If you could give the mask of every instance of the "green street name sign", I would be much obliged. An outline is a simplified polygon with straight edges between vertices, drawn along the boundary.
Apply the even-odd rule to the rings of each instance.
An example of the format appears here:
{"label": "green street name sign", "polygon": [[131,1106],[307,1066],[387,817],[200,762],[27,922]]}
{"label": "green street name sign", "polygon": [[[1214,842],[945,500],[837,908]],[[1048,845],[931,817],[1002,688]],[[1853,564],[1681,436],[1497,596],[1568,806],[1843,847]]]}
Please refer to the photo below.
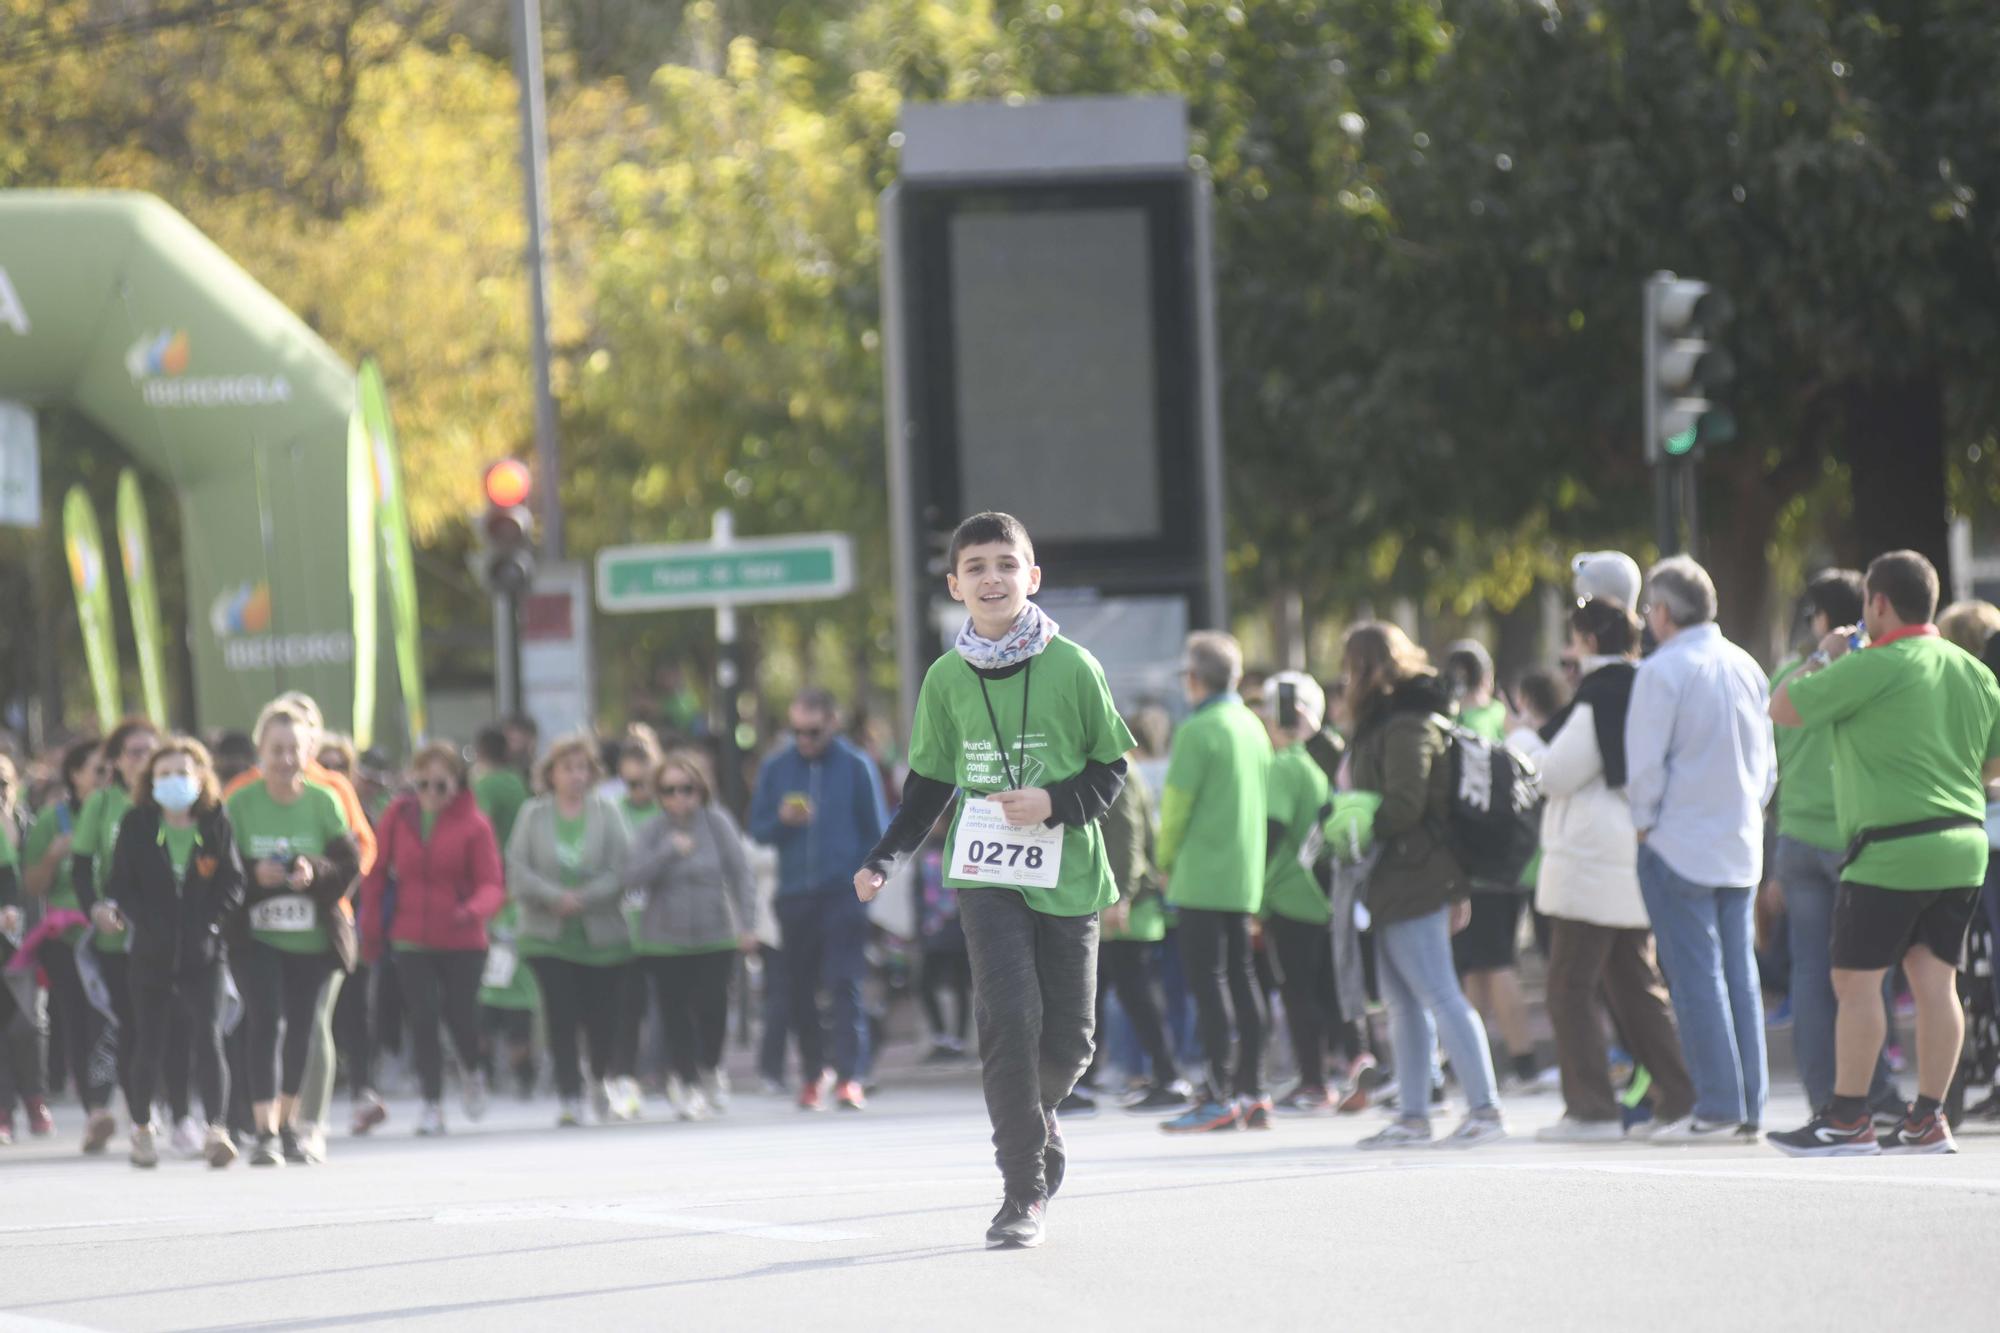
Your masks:
{"label": "green street name sign", "polygon": [[811,601],[838,598],[854,590],[852,538],[846,533],[814,533],[730,541],[726,544],[698,543],[612,547],[599,552],[596,564],[596,592],[599,609],[610,614],[664,610]]}

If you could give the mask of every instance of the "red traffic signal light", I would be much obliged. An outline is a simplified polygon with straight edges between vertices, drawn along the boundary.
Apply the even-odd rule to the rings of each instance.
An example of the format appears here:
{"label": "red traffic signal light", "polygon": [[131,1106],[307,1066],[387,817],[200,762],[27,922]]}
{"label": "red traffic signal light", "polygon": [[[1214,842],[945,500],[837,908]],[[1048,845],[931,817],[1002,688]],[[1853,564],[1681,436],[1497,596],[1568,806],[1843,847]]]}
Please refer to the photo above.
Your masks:
{"label": "red traffic signal light", "polygon": [[532,490],[532,478],[529,468],[522,462],[512,459],[504,459],[489,466],[484,474],[483,485],[485,496],[489,504],[501,510],[526,504]]}

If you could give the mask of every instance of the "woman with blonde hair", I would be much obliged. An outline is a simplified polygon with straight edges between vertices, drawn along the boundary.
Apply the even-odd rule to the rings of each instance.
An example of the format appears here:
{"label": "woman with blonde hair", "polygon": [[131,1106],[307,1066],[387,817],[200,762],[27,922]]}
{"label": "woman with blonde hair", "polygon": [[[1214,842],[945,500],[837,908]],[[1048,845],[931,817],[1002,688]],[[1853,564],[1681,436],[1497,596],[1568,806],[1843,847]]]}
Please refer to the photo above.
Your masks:
{"label": "woman with blonde hair", "polygon": [[561,1103],[559,1126],[579,1126],[583,1119],[578,1034],[581,1029],[587,1047],[599,1120],[610,1117],[614,1048],[627,968],[632,956],[630,930],[621,908],[624,870],[631,838],[617,804],[594,790],[604,777],[595,739],[581,733],[557,741],[539,766],[538,794],[518,814],[506,856],[508,892],[519,909],[517,952],[532,966],[544,998],[549,1041]]}
{"label": "woman with blonde hair", "polygon": [[727,1090],[720,1072],[731,982],[738,953],[754,950],[754,886],[740,830],[715,802],[707,765],[696,753],[679,749],[664,756],[650,780],[662,814],[639,828],[623,880],[642,900],[634,944],[652,981],[673,1064],[667,1096],[683,1119],[697,1119],[726,1108]]}
{"label": "woman with blonde hair", "polygon": [[[213,1168],[233,1163],[238,1153],[227,1128],[228,1080],[222,1033],[226,955],[222,926],[240,909],[245,894],[243,868],[209,754],[198,740],[177,735],[153,752],[140,779],[135,807],[120,824],[103,898],[130,927],[129,974],[136,1028],[129,1089],[135,1108],[151,1107],[169,1048],[167,1025],[176,1014],[185,1022],[207,1129],[201,1152]],[[135,1111],[130,1160],[136,1167],[153,1168],[159,1160],[151,1128]]]}
{"label": "woman with blonde hair", "polygon": [[1355,727],[1350,748],[1352,787],[1381,797],[1373,822],[1373,843],[1381,852],[1367,879],[1367,905],[1375,931],[1381,983],[1389,1002],[1400,1110],[1397,1121],[1359,1144],[1369,1150],[1430,1144],[1430,1075],[1434,1050],[1441,1039],[1467,1100],[1469,1114],[1443,1144],[1470,1148],[1505,1136],[1485,1027],[1461,990],[1452,960],[1451,935],[1469,919],[1467,878],[1442,836],[1452,800],[1448,734],[1442,721],[1449,708],[1449,694],[1423,653],[1392,623],[1364,623],[1348,631],[1344,651],[1345,698]]}

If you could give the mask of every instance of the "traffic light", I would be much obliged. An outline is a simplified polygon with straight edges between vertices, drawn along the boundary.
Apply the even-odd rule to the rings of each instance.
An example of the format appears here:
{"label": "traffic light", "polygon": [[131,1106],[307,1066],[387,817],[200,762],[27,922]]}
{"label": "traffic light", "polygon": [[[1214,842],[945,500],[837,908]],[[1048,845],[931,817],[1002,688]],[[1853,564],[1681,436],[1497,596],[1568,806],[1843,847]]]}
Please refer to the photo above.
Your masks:
{"label": "traffic light", "polygon": [[1716,394],[1735,378],[1734,361],[1717,341],[1732,312],[1726,296],[1706,282],[1662,271],[1645,281],[1644,416],[1646,462],[1656,464],[1683,458],[1699,458],[1708,446],[1729,443],[1736,435],[1736,421],[1728,408],[1716,400]]}
{"label": "traffic light", "polygon": [[491,591],[512,596],[527,589],[535,569],[535,553],[532,546],[533,516],[528,504],[532,490],[532,478],[528,466],[514,459],[504,459],[489,466],[484,474],[483,489],[487,504],[481,527],[484,581]]}

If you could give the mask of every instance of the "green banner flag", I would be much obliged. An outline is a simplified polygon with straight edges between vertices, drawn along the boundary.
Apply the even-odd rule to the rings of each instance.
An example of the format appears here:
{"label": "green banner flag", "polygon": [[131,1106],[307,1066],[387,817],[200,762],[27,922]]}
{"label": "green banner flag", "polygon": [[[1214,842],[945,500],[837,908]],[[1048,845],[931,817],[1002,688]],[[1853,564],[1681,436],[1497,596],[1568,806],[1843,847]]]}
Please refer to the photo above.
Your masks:
{"label": "green banner flag", "polygon": [[407,725],[407,738],[412,751],[423,743],[427,730],[419,621],[413,555],[394,430],[380,369],[372,358],[363,361],[358,378],[358,396],[372,451],[375,506],[383,571],[387,579],[395,651]]}
{"label": "green banner flag", "polygon": [[353,618],[354,699],[351,731],[356,747],[364,750],[374,744],[378,666],[378,569],[375,534],[376,516],[376,493],[372,477],[372,451],[361,405],[358,401],[349,419],[347,474],[347,538],[349,586]]}
{"label": "green banner flag", "polygon": [[116,495],[116,524],[139,668],[145,714],[162,730],[168,726],[163,663],[162,620],[147,518],[137,474],[129,468],[120,471]]}
{"label": "green banner flag", "polygon": [[80,484],[69,490],[64,507],[65,549],[77,600],[80,627],[100,728],[107,733],[114,727],[120,714],[117,657],[108,579],[99,526],[89,496]]}

